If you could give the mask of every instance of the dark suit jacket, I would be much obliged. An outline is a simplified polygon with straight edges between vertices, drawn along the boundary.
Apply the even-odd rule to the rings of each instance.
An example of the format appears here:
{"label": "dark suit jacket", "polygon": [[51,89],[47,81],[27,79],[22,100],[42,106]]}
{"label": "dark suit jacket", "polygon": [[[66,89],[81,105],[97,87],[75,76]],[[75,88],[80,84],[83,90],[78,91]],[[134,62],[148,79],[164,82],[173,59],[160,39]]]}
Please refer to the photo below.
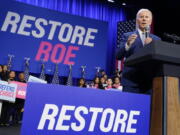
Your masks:
{"label": "dark suit jacket", "polygon": [[[129,32],[124,34],[122,38],[122,43],[121,41],[120,47],[117,52],[116,54],[116,58],[120,60],[124,58],[127,58],[133,54],[138,52],[142,47],[143,49],[143,44],[142,42],[138,31],[133,31],[135,32]],[[124,66],[122,74],[122,78],[121,83],[123,86],[124,87],[130,87],[139,88],[141,92],[142,91],[145,91],[143,90],[149,89],[149,88],[151,84],[146,84],[145,81],[144,82],[142,81],[146,78],[143,78],[143,76],[140,70],[140,69],[137,68]],[[134,33],[138,35],[138,36],[135,41],[129,49],[127,52],[125,49],[125,45],[129,36],[133,34],[135,34]],[[150,34],[149,37],[150,37],[154,40],[160,40],[160,38],[152,34]],[[149,81],[147,80],[146,80],[147,82]]]}

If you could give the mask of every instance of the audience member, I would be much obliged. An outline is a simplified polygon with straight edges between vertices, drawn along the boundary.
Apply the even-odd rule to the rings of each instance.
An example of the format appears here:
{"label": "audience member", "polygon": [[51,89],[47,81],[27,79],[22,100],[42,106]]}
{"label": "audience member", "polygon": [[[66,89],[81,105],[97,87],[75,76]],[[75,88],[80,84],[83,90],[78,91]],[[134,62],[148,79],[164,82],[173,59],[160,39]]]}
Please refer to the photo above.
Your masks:
{"label": "audience member", "polygon": [[122,90],[122,87],[120,81],[120,79],[117,75],[114,79],[113,88],[117,89]]}
{"label": "audience member", "polygon": [[78,82],[78,87],[81,87],[86,88],[86,83],[84,78],[80,78]]}
{"label": "audience member", "polygon": [[103,76],[105,80],[105,82],[108,78],[108,77],[105,73]]}
{"label": "audience member", "polygon": [[105,89],[106,85],[107,87],[106,81],[104,77],[101,77],[100,80],[99,89]]}
{"label": "audience member", "polygon": [[99,85],[100,81],[99,77],[95,77],[93,81],[92,88],[97,88],[95,89],[99,88]]}
{"label": "audience member", "polygon": [[[15,104],[5,101],[3,101],[1,116],[0,121],[0,125],[3,126],[9,126],[10,124],[10,116],[12,116],[12,121],[14,121],[15,117]],[[8,75],[7,76],[8,70],[7,72],[7,67],[5,64],[3,67],[3,78],[4,80],[9,82],[10,81],[14,81],[15,79],[15,73],[14,71],[10,71]]]}
{"label": "audience member", "polygon": [[15,81],[16,74],[15,71],[10,71],[8,77],[8,81],[7,79],[8,83],[10,81]]}
{"label": "audience member", "polygon": [[19,73],[18,77],[18,81],[24,83],[26,83],[24,73],[22,72],[20,73]]}
{"label": "audience member", "polygon": [[[17,118],[16,117],[15,125],[17,123],[21,123],[23,114],[24,106],[24,104],[25,100],[23,99],[16,98],[16,102],[15,102]],[[22,83],[26,83],[24,73],[22,72],[20,73],[19,73],[18,77],[18,81]]]}
{"label": "audience member", "polygon": [[1,74],[2,78],[1,79],[5,81],[9,80],[8,79],[9,71],[7,69],[7,65],[3,65],[2,68],[2,74],[1,72],[2,76]]}
{"label": "audience member", "polygon": [[108,78],[106,81],[107,87],[106,85],[105,90],[106,90],[112,89],[113,82],[111,78]]}
{"label": "audience member", "polygon": [[100,72],[100,77],[105,76],[103,75],[107,75],[106,74],[105,70],[101,69]]}

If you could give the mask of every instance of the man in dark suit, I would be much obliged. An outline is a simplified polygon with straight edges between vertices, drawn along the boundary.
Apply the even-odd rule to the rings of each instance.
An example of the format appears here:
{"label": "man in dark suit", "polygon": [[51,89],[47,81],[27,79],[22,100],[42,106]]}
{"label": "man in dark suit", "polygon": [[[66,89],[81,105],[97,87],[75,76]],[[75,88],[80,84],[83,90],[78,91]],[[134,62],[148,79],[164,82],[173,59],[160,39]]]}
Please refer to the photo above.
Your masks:
{"label": "man in dark suit", "polygon": [[[136,31],[132,32],[125,33],[122,38],[123,39],[118,50],[116,57],[121,60],[121,59],[125,58],[125,59],[132,55],[132,54],[136,53],[142,48],[147,45],[148,45],[155,40],[160,40],[160,38],[150,33],[150,26],[152,22],[152,14],[150,10],[146,9],[140,9],[137,14],[136,19]],[[130,67],[124,66],[124,68],[122,74],[122,78],[121,83],[123,86],[123,91],[138,93],[142,93],[148,91],[150,88],[151,90],[151,82],[148,82],[143,76],[141,72],[141,69]],[[147,81],[142,81],[145,80]]]}

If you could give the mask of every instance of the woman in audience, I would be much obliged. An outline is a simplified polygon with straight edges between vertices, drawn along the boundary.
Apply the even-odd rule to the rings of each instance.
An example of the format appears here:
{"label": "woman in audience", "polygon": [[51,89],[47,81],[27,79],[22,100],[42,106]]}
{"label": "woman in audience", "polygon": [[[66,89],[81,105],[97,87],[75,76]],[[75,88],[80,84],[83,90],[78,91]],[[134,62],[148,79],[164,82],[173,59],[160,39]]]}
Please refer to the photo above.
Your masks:
{"label": "woman in audience", "polygon": [[[3,103],[1,115],[0,122],[1,126],[9,126],[10,124],[10,118],[12,115],[12,120],[13,124],[16,118],[16,104],[5,101],[3,101]],[[7,67],[8,66],[3,66],[3,73],[4,77],[3,75],[4,79],[3,77],[4,80],[9,82],[11,81],[15,81],[15,75],[16,75],[14,71],[10,71],[8,75],[6,77],[7,72],[8,74]]]}
{"label": "woman in audience", "polygon": [[[17,101],[14,103],[9,103],[10,109],[9,107],[9,111],[10,115],[9,113],[10,116],[8,117],[12,117],[12,121],[11,119],[10,124],[17,124],[18,122],[18,108],[17,110],[18,106],[18,102]],[[15,81],[16,81],[16,75],[15,71],[10,71],[8,77],[8,81],[7,79],[8,82]]]}
{"label": "woman in audience", "polygon": [[1,75],[2,73],[2,78],[1,79],[5,81],[9,80],[8,79],[9,72],[7,68],[7,65],[3,65],[2,67],[2,71]]}
{"label": "woman in audience", "polygon": [[106,85],[107,87],[106,81],[104,77],[101,77],[100,80],[99,89],[105,89]]}
{"label": "woman in audience", "polygon": [[120,81],[120,79],[117,75],[114,79],[114,81],[113,88],[117,89],[122,90],[122,87]]}
{"label": "woman in audience", "polygon": [[105,90],[113,89],[112,88],[113,82],[111,78],[108,78],[106,82],[107,86],[106,85]]}
{"label": "woman in audience", "polygon": [[7,82],[8,80],[8,82],[11,81],[15,81],[16,74],[15,71],[10,71],[9,74]]}
{"label": "woman in audience", "polygon": [[108,78],[108,77],[105,73],[103,76],[105,80],[105,82]]}
{"label": "woman in audience", "polygon": [[92,84],[92,88],[94,88],[98,89],[99,88],[99,84],[100,80],[99,77],[95,77]]}
{"label": "woman in audience", "polygon": [[78,82],[78,87],[81,87],[86,88],[86,83],[84,78],[80,78]]}

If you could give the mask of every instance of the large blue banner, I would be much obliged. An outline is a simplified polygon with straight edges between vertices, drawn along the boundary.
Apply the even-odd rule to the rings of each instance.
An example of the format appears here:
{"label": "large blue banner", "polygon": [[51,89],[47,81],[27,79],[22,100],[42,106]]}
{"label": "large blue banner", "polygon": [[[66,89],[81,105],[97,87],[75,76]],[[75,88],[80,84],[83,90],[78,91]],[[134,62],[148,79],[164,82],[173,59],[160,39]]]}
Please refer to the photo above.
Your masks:
{"label": "large blue banner", "polygon": [[28,86],[26,102],[21,135],[149,135],[149,125],[150,103],[150,96],[146,95],[134,94],[128,93],[124,93],[117,91],[106,91],[100,90],[75,87],[64,86],[58,85],[36,84],[30,83]]}
{"label": "large blue banner", "polygon": [[7,63],[8,54],[14,55],[13,64],[13,70],[21,71],[23,69],[24,57],[30,58],[30,71],[34,73],[40,73],[40,61],[42,60],[46,62],[46,74],[52,74],[54,70],[54,63],[59,63],[60,75],[63,76],[67,76],[68,72],[68,65],[73,65],[73,77],[80,77],[81,73],[81,66],[86,66],[86,77],[90,79],[90,78],[94,77],[96,71],[95,67],[100,67],[106,69],[107,40],[107,22],[104,22],[87,18],[76,16],[58,12],[52,10],[46,9],[8,0],[2,0],[0,6],[0,46],[1,44],[0,63],[2,64]]}

